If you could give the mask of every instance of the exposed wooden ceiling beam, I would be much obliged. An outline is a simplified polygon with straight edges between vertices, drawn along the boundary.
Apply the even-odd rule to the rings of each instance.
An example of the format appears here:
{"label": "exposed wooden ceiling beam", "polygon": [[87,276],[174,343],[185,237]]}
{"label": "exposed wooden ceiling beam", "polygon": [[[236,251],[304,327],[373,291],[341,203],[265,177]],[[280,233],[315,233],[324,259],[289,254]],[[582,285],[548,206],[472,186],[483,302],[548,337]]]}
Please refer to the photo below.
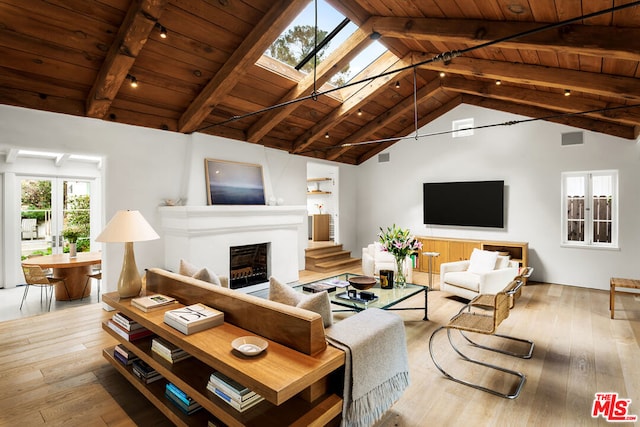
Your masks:
{"label": "exposed wooden ceiling beam", "polygon": [[[421,68],[455,74],[492,79],[521,84],[541,86],[590,93],[595,95],[618,98],[640,102],[640,79],[635,78],[596,73],[544,66],[498,61],[480,59],[460,56],[454,59],[448,64],[441,62],[433,62],[418,66]],[[413,53],[412,64],[418,64],[434,56],[433,54]]]}
{"label": "exposed wooden ceiling beam", "polygon": [[[414,108],[414,97],[412,96],[401,101],[393,107],[385,112],[353,134],[341,142],[341,145],[329,151],[327,159],[332,160],[336,159],[352,147],[344,144],[363,142],[366,138],[385,126],[402,115],[405,114]],[[416,94],[416,99],[418,104],[425,98],[430,96],[435,92],[440,89],[440,79],[434,79],[419,89]]]}
{"label": "exposed wooden ceiling beam", "polygon": [[574,94],[568,97],[561,93],[557,93],[513,87],[478,81],[473,81],[460,78],[447,78],[442,80],[442,85],[445,89],[478,96],[501,100],[564,112],[577,113],[610,108],[617,108],[614,110],[584,114],[595,119],[612,121],[633,126],[640,124],[640,108],[636,107],[616,109],[624,105],[609,103],[596,99],[580,97]]}
{"label": "exposed wooden ceiling beam", "polygon": [[[578,54],[609,58],[625,59],[636,61],[640,60],[640,29],[608,26],[580,25],[571,24],[563,27],[545,31],[525,37],[502,42],[494,46],[502,48],[525,49],[556,52],[562,54]],[[501,39],[544,26],[538,23],[451,19],[384,17],[379,16],[370,18],[373,30],[385,37],[399,38],[446,43],[457,43],[472,46]]]}
{"label": "exposed wooden ceiling beam", "polygon": [[143,0],[141,1],[133,1],[106,56],[102,66],[97,76],[86,102],[86,115],[95,118],[104,118],[126,77],[143,47],[169,0]]}
{"label": "exposed wooden ceiling beam", "polygon": [[[315,90],[319,90],[320,86],[329,81],[331,77],[348,65],[352,59],[372,42],[370,26],[366,24],[358,29],[323,61],[318,64],[315,74],[309,73],[276,104],[282,104],[310,94]],[[247,133],[247,142],[258,142],[272,129],[296,109],[299,104],[293,103],[264,113],[257,122],[250,127]]]}
{"label": "exposed wooden ceiling beam", "polygon": [[195,131],[211,112],[235,86],[249,67],[253,65],[296,16],[306,7],[310,0],[278,0],[271,8],[220,69],[193,101],[182,115],[179,121],[179,132],[189,133]]}
{"label": "exposed wooden ceiling beam", "polygon": [[[337,125],[344,120],[349,117],[351,113],[364,104],[368,98],[386,86],[391,80],[400,77],[396,74],[389,74],[389,75],[377,78],[367,83],[363,83],[364,88],[358,84],[358,91],[345,101],[322,120],[302,134],[294,143],[292,152],[297,153],[304,151],[307,147],[313,143],[314,139],[318,138],[325,134],[330,128]],[[369,69],[377,71],[374,75],[405,66],[410,57],[400,60],[391,53],[386,53],[376,60]],[[356,80],[360,77],[356,75]]]}
{"label": "exposed wooden ceiling beam", "polygon": [[482,107],[533,118],[545,118],[544,120],[565,125],[627,139],[635,139],[638,137],[636,127],[630,126],[626,126],[579,116],[549,117],[559,113],[548,109],[525,105],[521,105],[514,102],[509,102],[501,100],[481,97],[473,95],[463,94],[463,103]]}

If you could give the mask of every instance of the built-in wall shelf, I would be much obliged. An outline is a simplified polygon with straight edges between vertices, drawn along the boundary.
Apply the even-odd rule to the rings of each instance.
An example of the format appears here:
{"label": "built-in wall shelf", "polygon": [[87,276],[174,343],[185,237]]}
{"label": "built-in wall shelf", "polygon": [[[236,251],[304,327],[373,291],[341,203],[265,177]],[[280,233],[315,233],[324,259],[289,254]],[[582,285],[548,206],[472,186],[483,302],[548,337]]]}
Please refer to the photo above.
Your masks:
{"label": "built-in wall shelf", "polygon": [[321,188],[321,184],[324,182],[328,182],[332,181],[332,178],[326,177],[322,177],[318,178],[308,178],[306,183],[310,184],[315,185],[315,189],[310,189],[309,184],[307,194],[310,195],[327,195],[332,193],[330,191],[326,191]]}

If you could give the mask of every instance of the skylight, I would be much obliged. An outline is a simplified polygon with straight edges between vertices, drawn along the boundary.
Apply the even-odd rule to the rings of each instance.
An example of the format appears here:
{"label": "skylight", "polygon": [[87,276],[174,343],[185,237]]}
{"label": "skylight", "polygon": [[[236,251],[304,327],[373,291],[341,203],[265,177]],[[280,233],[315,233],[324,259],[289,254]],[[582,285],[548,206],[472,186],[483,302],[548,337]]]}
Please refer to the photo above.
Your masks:
{"label": "skylight", "polygon": [[[387,50],[376,40],[354,58],[346,71],[337,74],[330,80],[334,85],[339,86],[349,81]],[[317,0],[317,25],[319,30],[329,35],[345,20],[344,16],[323,0]],[[307,40],[307,46],[303,47],[301,43],[288,43],[287,45],[293,59],[284,60],[281,53],[272,54],[272,49],[276,49],[277,41],[264,54],[294,67],[314,48],[314,38],[312,34]],[[297,26],[302,26],[314,30],[316,25],[316,1],[309,4],[291,23],[278,39],[282,38]],[[320,58],[326,58],[357,30],[357,26],[353,22],[349,22],[346,26],[338,31],[328,44],[320,52]],[[310,61],[306,68],[299,69],[305,73],[313,69],[313,61]],[[323,38],[319,37],[315,43],[320,44]]]}

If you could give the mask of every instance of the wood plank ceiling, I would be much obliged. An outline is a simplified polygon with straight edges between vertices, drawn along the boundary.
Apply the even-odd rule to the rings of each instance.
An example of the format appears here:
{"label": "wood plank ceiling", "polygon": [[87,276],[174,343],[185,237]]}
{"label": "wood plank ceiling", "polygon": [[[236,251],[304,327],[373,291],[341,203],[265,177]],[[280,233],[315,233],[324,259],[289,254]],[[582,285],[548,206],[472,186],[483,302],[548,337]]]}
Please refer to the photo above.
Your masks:
{"label": "wood plank ceiling", "polygon": [[[638,138],[640,127],[640,67],[640,5],[628,0],[327,0],[360,28],[319,66],[314,75],[305,75],[262,54],[310,0],[0,0],[0,103],[186,133],[199,132],[247,141],[307,156],[358,165],[414,130],[416,124],[421,127],[460,104],[465,103],[547,120],[627,139]],[[390,50],[353,79],[364,83],[336,89],[327,81],[372,41],[372,33],[380,36],[379,41]],[[633,6],[514,39],[515,34],[622,5]],[[430,61],[439,54],[455,52],[447,61]],[[385,143],[357,144],[364,141],[388,139]],[[139,82],[137,89],[130,86],[131,76]],[[160,29],[165,28],[169,37],[162,38]]]}

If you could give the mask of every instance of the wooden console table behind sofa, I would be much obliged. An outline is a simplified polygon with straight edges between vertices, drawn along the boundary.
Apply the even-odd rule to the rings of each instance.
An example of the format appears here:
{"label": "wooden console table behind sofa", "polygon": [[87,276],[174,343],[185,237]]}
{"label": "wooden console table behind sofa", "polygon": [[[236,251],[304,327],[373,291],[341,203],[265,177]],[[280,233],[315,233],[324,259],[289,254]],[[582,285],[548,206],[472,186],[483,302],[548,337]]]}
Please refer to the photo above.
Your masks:
{"label": "wooden console table behind sofa", "polygon": [[[113,358],[113,348],[104,349],[103,356],[176,425],[206,425],[208,419],[216,418],[228,426],[262,425],[326,425],[340,416],[342,409],[342,398],[331,390],[330,384],[343,384],[344,351],[327,345],[321,317],[316,313],[248,295],[159,269],[150,269],[146,277],[146,294],[159,293],[175,297],[181,304],[148,313],[132,308],[129,299],[120,299],[116,293],[104,294],[104,302],[137,321],[163,338],[182,348],[194,357],[172,366],[150,352],[151,338],[133,342],[125,341],[103,324],[103,328],[129,349],[202,405],[204,409],[190,416],[185,415],[164,397],[164,381],[157,381],[148,385],[141,382],[131,371]],[[165,310],[200,302],[225,312],[225,324],[191,335],[184,335],[162,322]],[[209,376],[216,369],[263,396],[265,400],[242,414],[206,389]],[[260,335],[269,341],[267,352],[255,357],[244,357],[231,349],[231,340],[245,335]]]}

